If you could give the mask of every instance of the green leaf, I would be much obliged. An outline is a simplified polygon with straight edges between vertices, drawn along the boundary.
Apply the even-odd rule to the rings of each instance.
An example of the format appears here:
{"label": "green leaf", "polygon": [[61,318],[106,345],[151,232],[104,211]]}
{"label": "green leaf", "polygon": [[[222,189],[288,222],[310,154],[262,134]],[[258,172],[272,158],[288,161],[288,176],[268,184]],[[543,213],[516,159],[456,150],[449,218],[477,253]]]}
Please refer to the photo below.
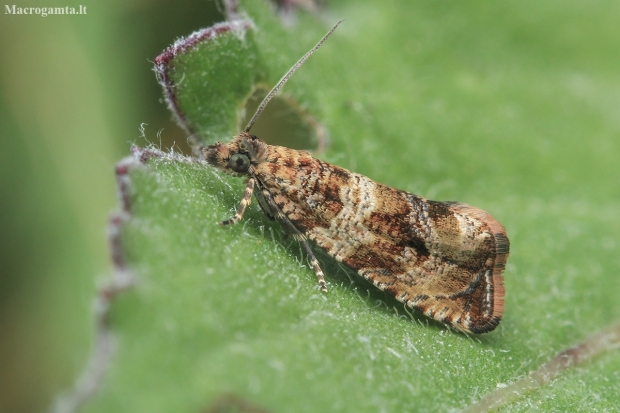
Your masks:
{"label": "green leaf", "polygon": [[222,23],[210,28],[201,30],[184,39],[178,41],[156,59],[156,71],[164,89],[170,109],[177,115],[177,119],[188,131],[204,138],[229,136],[236,132],[237,114],[240,105],[251,93],[255,84],[259,83],[262,77],[251,22],[246,20]]}
{"label": "green leaf", "polygon": [[[244,182],[174,155],[160,154],[143,166],[129,167],[129,217],[120,234],[125,261],[138,278],[137,285],[114,300],[109,323],[117,338],[117,352],[100,392],[85,411],[207,411],[223,403],[228,409],[307,412],[328,411],[447,411],[464,408],[487,394],[519,379],[557,354],[618,320],[620,211],[618,116],[620,81],[616,37],[610,35],[619,6],[612,2],[586,8],[562,2],[467,3],[341,2],[330,3],[329,15],[348,19],[287,85],[287,92],[329,129],[332,143],[322,158],[382,182],[435,200],[460,200],[489,211],[506,226],[512,249],[505,276],[507,294],[505,317],[496,332],[474,338],[453,332],[418,315],[412,315],[325,256],[321,257],[331,292],[322,294],[299,246],[253,204],[239,224],[224,228],[216,223],[232,215],[243,193]],[[176,71],[186,75],[211,71],[211,61],[236,73],[211,96],[195,97],[196,106],[181,106],[191,130],[207,140],[233,134],[239,109],[257,81],[273,84],[329,27],[311,14],[299,14],[292,29],[285,29],[263,1],[241,2],[255,28],[243,36],[223,39],[220,48],[204,46],[194,64],[175,59]],[[505,411],[610,411],[620,404],[620,354],[609,352],[524,395]],[[245,52],[252,55],[247,65],[231,66],[223,60],[241,62]],[[216,111],[222,101],[221,115],[203,115],[200,111]],[[190,101],[193,92],[188,85],[182,102]]]}

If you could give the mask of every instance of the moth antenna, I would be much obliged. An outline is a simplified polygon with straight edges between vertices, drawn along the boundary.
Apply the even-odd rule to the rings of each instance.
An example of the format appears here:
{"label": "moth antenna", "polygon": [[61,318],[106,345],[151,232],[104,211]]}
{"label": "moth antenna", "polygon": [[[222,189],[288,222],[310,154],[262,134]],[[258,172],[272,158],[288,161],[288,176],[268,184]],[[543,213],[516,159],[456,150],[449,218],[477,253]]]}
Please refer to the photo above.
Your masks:
{"label": "moth antenna", "polygon": [[292,76],[305,62],[310,56],[316,52],[335,30],[345,19],[341,19],[331,28],[315,46],[297,61],[279,81],[276,85],[265,97],[257,109],[253,116],[244,130],[245,133],[249,132],[269,102],[280,90],[284,85]]}

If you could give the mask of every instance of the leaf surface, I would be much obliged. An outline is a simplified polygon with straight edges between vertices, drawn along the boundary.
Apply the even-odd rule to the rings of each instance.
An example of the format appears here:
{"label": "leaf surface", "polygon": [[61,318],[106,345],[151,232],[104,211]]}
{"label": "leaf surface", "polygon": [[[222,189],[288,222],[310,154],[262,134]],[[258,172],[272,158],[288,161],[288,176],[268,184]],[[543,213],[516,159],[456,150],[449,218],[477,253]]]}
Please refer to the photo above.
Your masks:
{"label": "leaf surface", "polygon": [[[560,352],[618,320],[620,211],[618,118],[620,78],[614,69],[618,54],[609,54],[617,42],[607,36],[617,4],[601,2],[587,12],[562,2],[485,4],[481,11],[471,4],[384,3],[341,1],[329,6],[329,15],[348,19],[286,86],[287,93],[328,128],[332,141],[322,158],[385,183],[436,200],[457,200],[486,209],[506,226],[512,249],[505,275],[506,315],[496,332],[474,338],[453,332],[418,315],[409,316],[402,307],[323,256],[330,293],[322,295],[298,245],[263,215],[254,202],[240,223],[229,228],[216,225],[233,214],[243,192],[243,181],[220,174],[202,164],[175,162],[165,155],[130,169],[130,218],[121,230],[125,260],[138,277],[138,285],[114,301],[110,320],[119,348],[103,387],[85,411],[206,411],[225,395],[229,407],[244,405],[276,412],[356,411],[360,412],[395,411],[437,412],[458,410],[527,374]],[[227,72],[211,97],[199,94],[202,86],[188,82],[178,97],[180,114],[204,142],[233,134],[243,100],[257,83],[273,84],[330,27],[311,14],[299,14],[294,28],[285,29],[264,2],[240,2],[254,26],[249,35],[228,38],[216,49],[201,47],[193,63],[175,59],[176,71],[189,80],[190,74]],[[504,411],[609,411],[620,404],[620,354],[612,351],[563,375],[506,407]]]}

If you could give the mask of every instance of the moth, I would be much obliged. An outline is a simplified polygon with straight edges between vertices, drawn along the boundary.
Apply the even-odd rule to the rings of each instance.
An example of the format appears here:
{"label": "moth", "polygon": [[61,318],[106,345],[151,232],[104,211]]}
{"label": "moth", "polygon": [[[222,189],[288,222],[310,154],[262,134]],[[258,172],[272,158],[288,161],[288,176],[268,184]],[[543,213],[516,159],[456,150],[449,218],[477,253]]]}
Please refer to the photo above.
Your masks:
{"label": "moth", "polygon": [[246,128],[229,142],[210,145],[202,149],[207,163],[229,174],[247,178],[247,186],[235,215],[221,224],[234,224],[241,219],[254,194],[260,207],[269,218],[278,221],[288,233],[300,242],[315,272],[321,291],[327,291],[323,272],[310,246],[310,241],[396,299],[432,318],[463,332],[479,334],[493,330],[501,320],[504,308],[504,290],[502,274],[509,252],[509,242],[504,227],[487,212],[462,203],[433,201],[375,182],[369,178],[315,158],[305,151],[270,145],[249,132],[269,101],[295,72],[325,41],[342,21],[341,20],[308,52],[288,71],[264,99]]}

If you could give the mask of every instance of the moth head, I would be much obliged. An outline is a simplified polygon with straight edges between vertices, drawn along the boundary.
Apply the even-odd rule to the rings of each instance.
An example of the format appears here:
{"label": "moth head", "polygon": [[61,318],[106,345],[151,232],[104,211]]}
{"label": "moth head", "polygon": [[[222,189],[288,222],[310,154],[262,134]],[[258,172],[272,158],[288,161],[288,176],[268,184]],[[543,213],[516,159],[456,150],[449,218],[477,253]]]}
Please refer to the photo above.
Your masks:
{"label": "moth head", "polygon": [[251,163],[250,159],[247,153],[235,153],[228,159],[228,167],[234,172],[240,174],[246,174],[249,170]]}
{"label": "moth head", "polygon": [[236,136],[228,144],[218,143],[203,148],[203,153],[207,162],[215,167],[235,176],[253,175],[256,164],[257,165],[265,160],[266,149],[267,145],[262,141],[256,137],[244,132]]}

